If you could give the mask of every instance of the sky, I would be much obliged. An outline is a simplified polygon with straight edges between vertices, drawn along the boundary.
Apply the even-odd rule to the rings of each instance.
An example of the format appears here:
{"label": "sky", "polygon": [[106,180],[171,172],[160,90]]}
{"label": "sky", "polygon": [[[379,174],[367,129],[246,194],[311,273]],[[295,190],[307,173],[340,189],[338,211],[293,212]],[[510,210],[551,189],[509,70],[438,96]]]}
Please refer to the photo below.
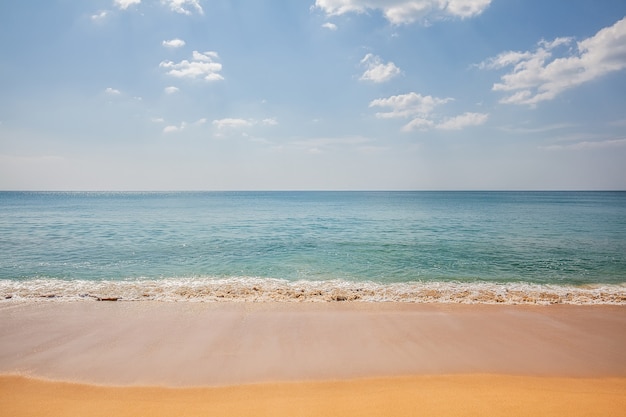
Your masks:
{"label": "sky", "polygon": [[622,0],[132,0],[31,0],[0,2],[0,190],[626,190],[626,2]]}

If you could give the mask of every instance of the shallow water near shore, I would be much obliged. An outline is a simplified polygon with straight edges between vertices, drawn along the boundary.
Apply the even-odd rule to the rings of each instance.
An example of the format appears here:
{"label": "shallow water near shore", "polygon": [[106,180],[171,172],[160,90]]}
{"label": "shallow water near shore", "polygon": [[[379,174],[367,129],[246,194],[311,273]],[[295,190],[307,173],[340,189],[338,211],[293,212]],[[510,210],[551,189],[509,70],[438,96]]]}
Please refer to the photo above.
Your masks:
{"label": "shallow water near shore", "polygon": [[175,192],[171,193],[29,192],[0,192],[0,297],[7,299],[32,298],[110,298],[164,300],[325,301],[329,300],[542,303],[624,303],[626,299],[626,192]]}

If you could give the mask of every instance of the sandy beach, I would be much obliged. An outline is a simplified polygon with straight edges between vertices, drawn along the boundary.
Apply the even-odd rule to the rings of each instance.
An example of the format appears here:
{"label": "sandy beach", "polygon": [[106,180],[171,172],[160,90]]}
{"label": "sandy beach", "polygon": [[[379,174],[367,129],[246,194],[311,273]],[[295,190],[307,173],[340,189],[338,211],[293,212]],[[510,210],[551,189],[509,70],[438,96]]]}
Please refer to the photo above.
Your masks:
{"label": "sandy beach", "polygon": [[0,304],[0,415],[12,415],[89,415],[433,415],[626,415],[626,306],[523,306],[375,303],[172,303],[146,302],[43,302],[7,302]]}

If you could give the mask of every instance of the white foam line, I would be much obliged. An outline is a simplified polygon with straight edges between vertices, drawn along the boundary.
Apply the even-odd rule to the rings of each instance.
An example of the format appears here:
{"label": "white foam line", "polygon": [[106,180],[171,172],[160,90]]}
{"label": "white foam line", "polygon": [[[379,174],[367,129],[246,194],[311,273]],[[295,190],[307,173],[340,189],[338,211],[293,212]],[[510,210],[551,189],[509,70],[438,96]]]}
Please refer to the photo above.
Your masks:
{"label": "white foam line", "polygon": [[191,278],[145,279],[110,281],[39,279],[21,281],[9,280],[0,280],[0,301],[9,302],[17,300],[67,301],[80,300],[119,300],[130,301],[153,300],[157,301],[236,302],[318,302],[341,301],[439,303],[490,304],[599,304],[626,305],[626,285],[567,286],[524,283],[452,282],[422,282],[384,284],[371,282],[356,282],[341,280],[319,281],[290,281],[278,279],[251,277],[218,278],[202,277]]}

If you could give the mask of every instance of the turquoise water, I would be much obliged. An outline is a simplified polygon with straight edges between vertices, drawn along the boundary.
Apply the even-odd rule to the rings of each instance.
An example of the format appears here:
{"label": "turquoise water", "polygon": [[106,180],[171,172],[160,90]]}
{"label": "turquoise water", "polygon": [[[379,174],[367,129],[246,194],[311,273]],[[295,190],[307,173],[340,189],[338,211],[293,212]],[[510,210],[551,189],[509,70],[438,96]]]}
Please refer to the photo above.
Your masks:
{"label": "turquoise water", "polygon": [[145,288],[166,287],[177,280],[188,286],[200,282],[236,282],[244,286],[268,283],[333,283],[337,287],[368,283],[378,285],[378,289],[403,283],[502,284],[524,283],[533,285],[582,286],[616,286],[621,293],[626,282],[626,192],[222,192],[126,193],[0,192],[0,275],[6,297],[29,287],[54,284],[66,288],[73,283],[113,284],[117,282],[142,282]]}

